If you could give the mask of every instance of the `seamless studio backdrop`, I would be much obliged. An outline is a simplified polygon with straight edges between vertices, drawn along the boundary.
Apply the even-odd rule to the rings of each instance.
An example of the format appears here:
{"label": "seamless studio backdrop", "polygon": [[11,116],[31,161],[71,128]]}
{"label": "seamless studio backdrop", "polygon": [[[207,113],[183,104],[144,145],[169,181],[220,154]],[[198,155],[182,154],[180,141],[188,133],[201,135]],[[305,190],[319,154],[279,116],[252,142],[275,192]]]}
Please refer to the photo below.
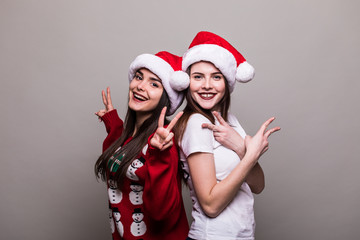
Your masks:
{"label": "seamless studio backdrop", "polygon": [[[347,0],[265,1],[192,1],[156,0],[152,1],[88,0],[63,1],[57,0],[0,0],[0,104],[1,108],[0,129],[1,139],[0,196],[0,239],[12,240],[111,239],[107,206],[107,195],[104,183],[97,182],[93,172],[94,163],[101,152],[101,144],[106,135],[105,128],[93,114],[102,107],[100,91],[111,86],[114,104],[123,118],[127,106],[128,82],[127,75],[129,64],[139,54],[166,50],[181,55],[199,30],[207,30],[221,35],[239,49],[256,70],[256,77],[251,83],[237,85],[232,95],[232,112],[236,115],[248,134],[253,135],[265,119],[273,116],[277,118],[274,124],[282,127],[281,131],[271,136],[270,149],[260,160],[266,176],[266,189],[254,199],[257,224],[256,240],[279,239],[357,239],[360,234],[359,143],[359,86],[360,25],[359,2]],[[191,203],[184,191],[187,208],[191,210]]]}

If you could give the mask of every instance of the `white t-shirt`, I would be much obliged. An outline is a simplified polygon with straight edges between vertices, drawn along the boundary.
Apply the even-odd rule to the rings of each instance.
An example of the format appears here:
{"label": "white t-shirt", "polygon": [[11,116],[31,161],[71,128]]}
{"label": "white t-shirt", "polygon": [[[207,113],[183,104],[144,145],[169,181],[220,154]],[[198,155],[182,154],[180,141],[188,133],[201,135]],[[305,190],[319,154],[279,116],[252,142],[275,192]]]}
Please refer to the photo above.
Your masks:
{"label": "white t-shirt", "polygon": [[[234,198],[224,210],[215,218],[210,218],[203,212],[196,196],[192,182],[191,176],[188,176],[189,168],[186,159],[190,154],[198,152],[204,152],[214,154],[217,181],[219,182],[228,176],[241,160],[235,152],[223,146],[214,139],[212,131],[206,128],[201,127],[202,123],[211,123],[207,118],[200,114],[193,114],[189,119],[180,146],[180,159],[183,164],[183,168],[188,179],[187,183],[189,187],[193,205],[192,214],[193,220],[188,237],[199,240],[236,240],[234,239],[250,240],[254,240],[255,224],[253,207],[254,201],[253,195],[250,188],[246,182],[243,183],[240,189]],[[229,114],[228,123],[244,138],[246,134],[234,115]],[[219,125],[217,120],[215,125]]]}

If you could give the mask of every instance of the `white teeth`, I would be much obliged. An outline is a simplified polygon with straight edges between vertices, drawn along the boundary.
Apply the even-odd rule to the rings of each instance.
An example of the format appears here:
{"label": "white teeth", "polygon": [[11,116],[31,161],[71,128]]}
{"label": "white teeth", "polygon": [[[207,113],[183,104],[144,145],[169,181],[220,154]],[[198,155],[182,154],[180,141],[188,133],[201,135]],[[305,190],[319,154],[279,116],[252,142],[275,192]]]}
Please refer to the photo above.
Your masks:
{"label": "white teeth", "polygon": [[146,98],[135,93],[134,92],[134,97],[141,100],[145,100],[143,101],[148,100]]}
{"label": "white teeth", "polygon": [[201,94],[202,97],[207,98],[211,97],[215,94],[209,93],[207,94]]}

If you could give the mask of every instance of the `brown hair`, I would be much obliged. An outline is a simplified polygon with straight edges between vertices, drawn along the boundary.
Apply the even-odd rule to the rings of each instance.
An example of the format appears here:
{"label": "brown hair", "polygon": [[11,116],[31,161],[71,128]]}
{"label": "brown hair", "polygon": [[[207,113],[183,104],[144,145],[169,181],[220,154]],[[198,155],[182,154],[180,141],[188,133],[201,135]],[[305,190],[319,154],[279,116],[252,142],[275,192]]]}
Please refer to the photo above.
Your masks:
{"label": "brown hair", "polygon": [[[194,100],[191,96],[191,94],[188,87],[184,92],[187,103],[186,108],[182,111],[184,112],[174,128],[174,133],[177,139],[177,143],[181,142],[187,123],[191,115],[195,113],[199,113],[208,118],[215,125],[215,120],[213,114],[212,116],[211,110],[204,109],[196,102]],[[230,105],[230,93],[229,86],[228,82],[224,76],[225,86],[225,93],[223,97],[218,104],[220,107],[220,113],[224,120],[228,122],[228,112]],[[190,65],[186,72],[190,75],[192,65]]]}
{"label": "brown hair", "polygon": [[[114,175],[111,179],[117,188],[121,188],[124,179],[128,168],[132,162],[139,154],[147,143],[148,138],[155,132],[158,126],[158,121],[162,109],[165,105],[169,110],[170,102],[165,90],[164,90],[157,106],[152,112],[152,115],[147,119],[146,119],[137,131],[132,140],[124,146],[123,145],[126,140],[133,135],[135,128],[136,116],[136,112],[128,108],[124,123],[124,129],[121,136],[108,148],[106,149],[98,159],[95,165],[95,175],[105,181],[110,177],[110,170],[114,163],[112,157],[115,159],[122,156]],[[166,119],[166,125],[168,122]]]}

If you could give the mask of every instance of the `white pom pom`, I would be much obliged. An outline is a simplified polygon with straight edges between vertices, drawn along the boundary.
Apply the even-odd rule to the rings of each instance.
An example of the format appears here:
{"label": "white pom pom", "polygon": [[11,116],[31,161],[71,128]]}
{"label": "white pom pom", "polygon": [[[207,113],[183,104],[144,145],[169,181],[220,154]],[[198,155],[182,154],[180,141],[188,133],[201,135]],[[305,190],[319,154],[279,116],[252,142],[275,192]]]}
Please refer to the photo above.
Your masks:
{"label": "white pom pom", "polygon": [[253,79],[253,78],[255,74],[254,68],[248,63],[246,62],[242,62],[237,68],[236,75],[236,79],[237,81],[245,83]]}
{"label": "white pom pom", "polygon": [[171,88],[177,91],[182,91],[186,89],[189,85],[190,84],[190,80],[188,74],[182,71],[175,71],[171,76],[170,80],[170,84]]}

